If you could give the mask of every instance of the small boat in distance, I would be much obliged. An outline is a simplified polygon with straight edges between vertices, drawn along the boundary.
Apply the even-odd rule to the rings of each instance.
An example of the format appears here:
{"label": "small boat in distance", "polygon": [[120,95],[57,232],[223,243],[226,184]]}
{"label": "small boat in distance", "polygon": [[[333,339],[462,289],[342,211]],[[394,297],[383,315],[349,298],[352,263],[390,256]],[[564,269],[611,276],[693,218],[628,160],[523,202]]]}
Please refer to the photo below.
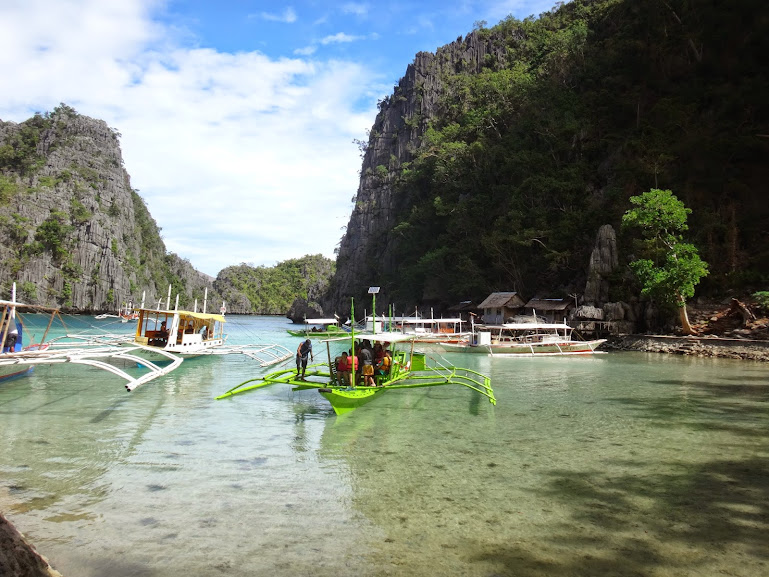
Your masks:
{"label": "small boat in distance", "polygon": [[105,313],[97,315],[94,318],[98,320],[104,320],[110,318],[120,319],[124,323],[137,320],[138,318],[138,312],[133,309],[133,302],[123,303],[116,314]]}
{"label": "small boat in distance", "polygon": [[492,355],[527,356],[566,355],[581,355],[598,353],[598,348],[606,339],[582,341],[572,339],[572,328],[566,324],[552,323],[529,322],[527,323],[508,323],[500,325],[476,325],[475,330],[468,341],[458,343],[442,342],[440,345],[445,352],[477,353]]}
{"label": "small boat in distance", "polygon": [[349,331],[340,327],[338,318],[313,318],[311,319],[305,319],[303,328],[298,330],[294,329],[287,329],[288,334],[294,337],[307,338],[322,338],[324,339],[349,334]]}

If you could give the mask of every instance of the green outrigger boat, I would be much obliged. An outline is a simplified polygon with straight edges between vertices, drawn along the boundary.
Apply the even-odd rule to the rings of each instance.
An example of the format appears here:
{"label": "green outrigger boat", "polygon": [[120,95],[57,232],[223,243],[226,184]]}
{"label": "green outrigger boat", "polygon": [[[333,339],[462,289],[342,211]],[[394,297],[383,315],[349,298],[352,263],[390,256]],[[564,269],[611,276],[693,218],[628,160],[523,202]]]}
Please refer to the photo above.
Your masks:
{"label": "green outrigger boat", "polygon": [[326,339],[341,336],[349,336],[350,331],[344,329],[339,326],[339,321],[335,318],[319,318],[317,319],[305,319],[305,323],[303,328],[298,330],[292,329],[287,330],[288,334],[295,337],[306,338],[315,338]]}
{"label": "green outrigger boat", "polygon": [[[459,385],[467,387],[488,398],[494,406],[496,401],[489,377],[473,370],[445,365],[426,355],[414,350],[414,336],[401,333],[353,333],[344,337],[328,339],[321,341],[326,344],[327,362],[308,365],[304,380],[300,378],[295,368],[279,370],[258,378],[249,379],[216,398],[221,399],[274,384],[290,385],[296,390],[315,389],[329,401],[337,415],[347,413],[383,394],[397,390],[448,385]],[[363,340],[385,343],[391,352],[392,362],[388,374],[374,377],[378,386],[362,386],[362,377],[352,374],[353,384],[345,383],[336,370],[336,354],[348,349],[355,351]]]}

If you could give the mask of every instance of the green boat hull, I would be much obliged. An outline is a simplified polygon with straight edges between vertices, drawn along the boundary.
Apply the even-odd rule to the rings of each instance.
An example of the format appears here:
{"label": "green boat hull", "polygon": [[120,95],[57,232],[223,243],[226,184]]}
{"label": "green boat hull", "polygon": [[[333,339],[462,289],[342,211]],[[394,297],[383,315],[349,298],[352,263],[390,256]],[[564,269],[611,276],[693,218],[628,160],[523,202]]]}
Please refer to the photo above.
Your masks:
{"label": "green boat hull", "polygon": [[303,330],[287,330],[287,332],[290,336],[302,338],[318,338],[323,339],[334,338],[342,336],[348,336],[350,333],[342,329],[332,329],[320,331],[312,331],[301,329]]}
{"label": "green boat hull", "polygon": [[332,387],[332,388],[319,389],[319,393],[328,400],[337,415],[341,415],[349,412],[369,402],[386,390],[383,386],[378,388],[370,387],[344,388]]}

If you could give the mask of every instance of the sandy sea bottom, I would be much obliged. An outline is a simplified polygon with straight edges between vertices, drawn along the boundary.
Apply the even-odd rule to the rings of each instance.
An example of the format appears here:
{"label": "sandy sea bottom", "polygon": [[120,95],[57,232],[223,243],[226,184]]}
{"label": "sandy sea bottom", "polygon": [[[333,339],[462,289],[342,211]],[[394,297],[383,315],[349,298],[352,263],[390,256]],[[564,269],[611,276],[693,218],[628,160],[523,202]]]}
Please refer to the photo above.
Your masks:
{"label": "sandy sea bottom", "polygon": [[[505,359],[471,355],[446,355],[448,361],[491,374],[498,402],[496,408],[470,390],[451,386],[390,393],[343,417],[336,417],[326,401],[313,391],[294,393],[275,387],[218,402],[213,397],[259,372],[248,362],[226,358],[187,360],[176,373],[129,394],[114,377],[78,367],[38,367],[32,376],[0,385],[0,509],[65,576],[300,575],[459,575],[466,576],[639,575],[674,576],[723,574],[758,577],[769,573],[769,367],[758,363],[612,352],[594,357]],[[242,329],[296,348],[282,319],[240,319]]]}

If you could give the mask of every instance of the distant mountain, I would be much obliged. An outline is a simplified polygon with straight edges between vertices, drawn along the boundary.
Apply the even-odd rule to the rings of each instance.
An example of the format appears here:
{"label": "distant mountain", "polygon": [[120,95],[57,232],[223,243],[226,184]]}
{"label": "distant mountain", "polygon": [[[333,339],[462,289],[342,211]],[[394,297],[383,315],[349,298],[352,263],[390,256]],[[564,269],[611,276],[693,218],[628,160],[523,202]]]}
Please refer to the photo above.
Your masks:
{"label": "distant mountain", "polygon": [[491,28],[480,27],[434,53],[419,53],[391,94],[382,100],[367,143],[360,143],[364,156],[356,202],[338,252],[337,269],[325,305],[340,310],[351,296],[365,299],[368,286],[382,286],[378,304],[396,303],[400,311],[417,304],[444,306],[471,299],[477,302],[495,290],[515,290],[528,296],[562,296],[585,293],[591,254],[604,224],[616,230],[619,262],[601,299],[622,300],[637,298],[639,289],[627,271],[636,231],[622,231],[620,223],[630,197],[652,188],[671,189],[691,210],[689,237],[710,265],[711,275],[698,287],[701,294],[722,295],[734,290],[765,290],[769,284],[769,203],[764,192],[769,178],[769,4],[761,0],[638,2],[634,0],[572,0],[536,18],[520,20],[510,17]]}
{"label": "distant mountain", "polygon": [[272,267],[254,267],[244,264],[228,267],[220,271],[214,284],[217,291],[226,298],[228,308],[235,306],[239,312],[282,315],[287,313],[296,299],[301,299],[317,309],[322,296],[328,289],[329,282],[335,270],[334,262],[319,254],[283,261]]}

